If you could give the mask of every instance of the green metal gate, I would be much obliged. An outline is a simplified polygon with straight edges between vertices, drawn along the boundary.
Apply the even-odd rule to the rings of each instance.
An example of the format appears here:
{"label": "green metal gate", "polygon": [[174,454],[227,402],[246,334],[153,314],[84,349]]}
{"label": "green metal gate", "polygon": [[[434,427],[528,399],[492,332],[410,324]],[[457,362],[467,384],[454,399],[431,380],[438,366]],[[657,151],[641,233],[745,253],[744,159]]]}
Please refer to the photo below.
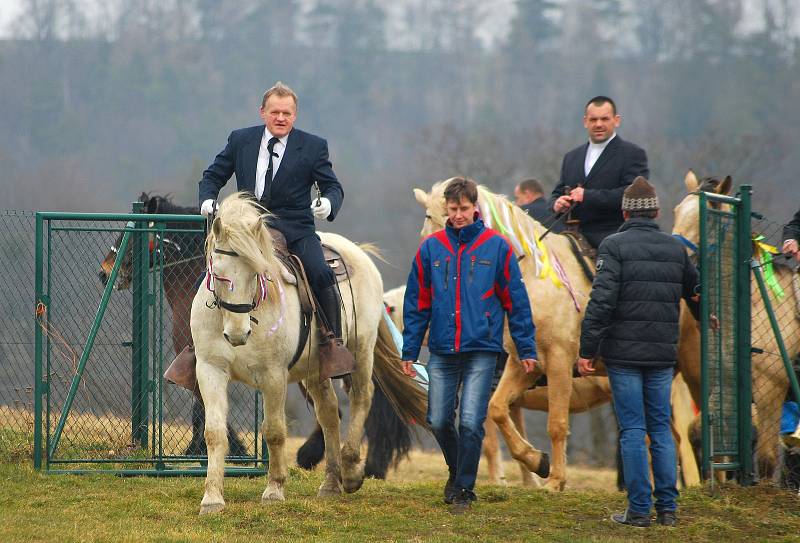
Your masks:
{"label": "green metal gate", "polygon": [[[750,240],[751,188],[743,185],[736,197],[700,192],[700,230],[699,263],[701,278],[701,358],[703,473],[711,473],[715,470],[735,471],[741,484],[751,484],[753,479],[751,444],[751,417],[750,302],[750,264],[751,244]],[[718,317],[719,325],[717,330],[711,329],[712,317]]]}
{"label": "green metal gate", "polygon": [[[205,456],[188,450],[201,434],[195,430],[192,442],[192,417],[198,414],[190,392],[164,382],[162,375],[179,341],[174,328],[179,319],[189,320],[184,306],[164,297],[166,293],[192,286],[203,263],[204,219],[198,215],[143,214],[138,201],[132,214],[63,213],[45,212],[36,213],[34,431],[34,466],[53,472],[103,471],[122,474],[180,475],[205,473]],[[229,418],[244,447],[229,459],[229,474],[264,474],[267,452],[260,434],[261,404],[259,395],[239,384],[230,387],[231,405]],[[116,256],[104,287],[98,279],[98,270],[109,245]],[[191,247],[192,256],[182,259],[170,258],[176,247]],[[130,271],[122,282],[122,268]],[[176,270],[184,270],[184,276],[174,276]]]}
{"label": "green metal gate", "polygon": [[[790,389],[795,398],[800,398],[800,390],[776,315],[776,309],[783,315],[792,310],[793,300],[788,296],[775,294],[780,288],[773,275],[770,252],[778,250],[761,240],[776,239],[781,228],[751,210],[751,186],[743,185],[735,197],[705,192],[700,193],[700,234],[699,263],[701,274],[701,323],[703,472],[711,474],[714,470],[735,472],[738,482],[751,485],[755,480],[754,459],[774,453],[768,449],[775,441],[762,433],[773,429],[762,429],[756,448],[753,432],[753,388],[751,356],[755,353],[771,356],[771,363],[781,363],[787,375]],[[753,343],[755,337],[761,342],[774,340],[776,352],[766,352],[763,345]],[[756,291],[761,301],[758,314],[753,314],[753,296]],[[754,329],[754,320],[770,324]],[[719,318],[718,328],[712,326],[712,315]],[[786,391],[776,391],[782,397]],[[799,338],[792,337],[793,345]]]}

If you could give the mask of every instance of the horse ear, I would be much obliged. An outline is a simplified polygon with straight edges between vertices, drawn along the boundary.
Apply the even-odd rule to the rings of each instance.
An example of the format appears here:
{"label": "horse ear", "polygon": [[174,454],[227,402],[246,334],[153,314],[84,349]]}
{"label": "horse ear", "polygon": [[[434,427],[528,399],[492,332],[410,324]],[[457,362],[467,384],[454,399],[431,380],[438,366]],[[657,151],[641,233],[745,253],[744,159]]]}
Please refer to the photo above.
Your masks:
{"label": "horse ear", "polygon": [[140,202],[145,203],[148,201],[149,197],[149,196],[146,192],[142,192],[138,200]]}
{"label": "horse ear", "polygon": [[429,197],[427,193],[421,189],[415,187],[413,190],[416,201],[425,209],[427,210]]}
{"label": "horse ear", "polygon": [[688,192],[691,193],[696,192],[698,189],[700,184],[693,170],[689,169],[685,177],[684,181]]}
{"label": "horse ear", "polygon": [[217,239],[220,237],[222,226],[219,218],[218,217],[213,220],[212,227],[212,232],[215,238]]}
{"label": "horse ear", "polygon": [[729,174],[719,185],[717,188],[717,193],[723,195],[730,195],[732,188],[732,179]]}

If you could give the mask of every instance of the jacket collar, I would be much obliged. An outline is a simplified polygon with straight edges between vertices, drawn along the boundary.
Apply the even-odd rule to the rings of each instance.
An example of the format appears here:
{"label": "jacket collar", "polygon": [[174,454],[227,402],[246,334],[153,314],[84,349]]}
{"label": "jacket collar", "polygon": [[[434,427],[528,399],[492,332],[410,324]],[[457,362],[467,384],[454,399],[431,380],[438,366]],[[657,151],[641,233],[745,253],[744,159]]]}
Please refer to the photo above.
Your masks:
{"label": "jacket collar", "polygon": [[477,238],[477,236],[486,228],[481,218],[477,218],[474,223],[458,230],[450,224],[449,219],[446,225],[446,229],[448,236],[457,243],[466,244]]}
{"label": "jacket collar", "polygon": [[660,231],[659,225],[652,219],[640,217],[629,219],[622,224],[618,231],[621,232],[634,228],[646,229]]}

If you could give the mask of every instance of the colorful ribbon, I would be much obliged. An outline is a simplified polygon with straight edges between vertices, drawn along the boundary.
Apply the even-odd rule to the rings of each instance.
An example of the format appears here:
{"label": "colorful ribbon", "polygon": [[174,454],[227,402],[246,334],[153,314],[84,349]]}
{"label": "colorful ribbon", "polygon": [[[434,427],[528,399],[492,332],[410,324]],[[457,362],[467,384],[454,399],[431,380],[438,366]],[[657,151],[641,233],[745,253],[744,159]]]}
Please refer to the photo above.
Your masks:
{"label": "colorful ribbon", "polygon": [[786,295],[775,275],[772,262],[773,262],[772,255],[781,252],[774,246],[770,245],[763,241],[766,238],[762,235],[758,235],[751,238],[754,244],[757,257],[763,270],[765,282],[776,297],[777,299],[781,299]]}

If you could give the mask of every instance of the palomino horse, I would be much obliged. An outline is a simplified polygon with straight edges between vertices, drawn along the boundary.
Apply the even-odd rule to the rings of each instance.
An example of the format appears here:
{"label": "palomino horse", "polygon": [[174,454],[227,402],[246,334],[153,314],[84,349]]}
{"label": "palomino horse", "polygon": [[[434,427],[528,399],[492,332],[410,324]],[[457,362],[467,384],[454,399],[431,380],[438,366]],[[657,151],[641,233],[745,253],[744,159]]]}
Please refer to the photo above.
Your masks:
{"label": "palomino horse", "polygon": [[[187,345],[191,345],[190,316],[191,305],[196,291],[195,283],[205,267],[204,237],[203,233],[181,232],[168,232],[165,237],[152,240],[151,251],[160,251],[162,255],[161,277],[165,296],[171,310],[171,337],[175,355],[179,354]],[[365,431],[368,444],[365,467],[365,476],[385,479],[389,468],[409,453],[412,439],[409,423],[398,417],[386,396],[378,387],[374,395]],[[178,206],[167,196],[142,193],[139,199],[143,204],[143,212],[150,214],[170,214],[189,215],[198,213],[196,207]],[[324,441],[321,428],[318,426],[296,453],[298,465],[310,470],[324,458]],[[191,406],[192,437],[184,455],[205,455],[207,451],[203,435],[205,420],[203,404],[195,397]],[[115,290],[129,289],[132,275],[131,256],[132,247],[130,243],[118,273]],[[121,233],[101,264],[99,275],[104,286],[118,256],[117,249],[122,237]],[[233,428],[228,425],[229,452],[230,456],[243,456],[247,454],[247,449]],[[186,229],[186,222],[175,222],[166,224],[168,230]],[[309,398],[302,385],[298,383],[304,396]],[[151,258],[151,265],[155,264],[156,258]]]}
{"label": "palomino horse", "polygon": [[[224,509],[223,487],[224,461],[226,449],[227,385],[232,378],[262,391],[264,406],[263,430],[270,456],[267,486],[262,496],[263,501],[283,500],[287,468],[285,453],[286,425],[284,407],[288,383],[303,380],[314,403],[315,414],[324,432],[326,460],[325,477],[319,489],[320,497],[356,491],[362,486],[364,468],[360,453],[362,435],[373,392],[373,355],[382,319],[382,280],[374,264],[363,250],[343,237],[333,234],[321,234],[322,241],[338,250],[347,264],[352,280],[342,291],[344,313],[343,318],[345,344],[357,360],[356,371],[349,376],[350,417],[346,436],[340,448],[338,403],[330,380],[319,382],[318,335],[312,332],[306,354],[292,366],[292,359],[300,344],[302,315],[297,288],[285,280],[282,265],[274,254],[273,241],[263,222],[263,209],[245,193],[237,193],[224,200],[212,225],[206,244],[208,271],[207,283],[195,295],[191,312],[191,326],[197,360],[197,380],[205,402],[206,416],[205,436],[209,452],[205,491],[201,504],[201,515]],[[404,405],[416,384],[406,380],[407,394],[395,393],[391,404]],[[376,371],[383,366],[397,366],[399,360],[379,355],[375,357]]]}
{"label": "palomino horse", "polygon": [[[755,408],[754,421],[758,434],[758,472],[762,478],[771,479],[777,464],[781,412],[788,385],[788,380],[758,287],[754,279],[751,283],[752,308],[751,313],[751,345],[761,351],[752,353],[752,389]],[[699,214],[699,191],[730,195],[732,187],[731,178],[727,177],[721,181],[715,178],[698,179],[690,169],[685,178],[685,184],[689,194],[674,208],[675,219],[673,233],[681,235],[695,244],[699,244],[700,235]],[[679,365],[696,405],[701,405],[701,383],[700,334],[690,314],[683,308],[681,315],[681,329],[679,345]],[[791,309],[779,311],[773,300],[776,313],[788,353],[792,356],[800,350],[800,323]],[[792,293],[791,270],[775,265],[775,276],[786,293]],[[789,301],[785,306],[793,305]]]}
{"label": "palomino horse", "polygon": [[[545,229],[521,209],[511,204],[503,196],[495,195],[481,186],[478,203],[487,226],[498,229],[510,238],[517,254],[531,305],[535,323],[539,363],[532,373],[526,375],[506,328],[503,344],[510,355],[498,387],[490,400],[489,416],[498,426],[513,458],[524,464],[529,471],[547,476],[549,460],[547,454],[534,448],[518,431],[510,415],[510,406],[519,400],[542,373],[547,375],[548,434],[551,440],[553,457],[545,489],[561,491],[566,484],[566,443],[569,426],[569,412],[573,401],[572,368],[577,356],[581,319],[592,286],[571,250],[569,239],[563,236],[550,235],[539,241]],[[449,180],[434,184],[430,193],[415,188],[415,198],[427,212],[421,235],[425,236],[444,228],[446,219],[444,191]]]}

